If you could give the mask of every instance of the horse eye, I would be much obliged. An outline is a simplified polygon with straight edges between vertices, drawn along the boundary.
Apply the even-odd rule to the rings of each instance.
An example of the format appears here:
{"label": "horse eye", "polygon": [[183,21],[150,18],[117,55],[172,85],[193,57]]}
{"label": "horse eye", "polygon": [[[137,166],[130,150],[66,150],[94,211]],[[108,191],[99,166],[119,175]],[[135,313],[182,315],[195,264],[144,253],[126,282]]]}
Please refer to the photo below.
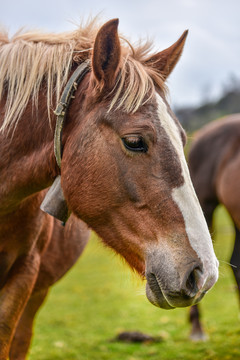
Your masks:
{"label": "horse eye", "polygon": [[141,136],[131,135],[132,136],[127,136],[122,138],[122,141],[126,149],[135,152],[142,152],[146,153],[148,151],[148,147],[144,140]]}

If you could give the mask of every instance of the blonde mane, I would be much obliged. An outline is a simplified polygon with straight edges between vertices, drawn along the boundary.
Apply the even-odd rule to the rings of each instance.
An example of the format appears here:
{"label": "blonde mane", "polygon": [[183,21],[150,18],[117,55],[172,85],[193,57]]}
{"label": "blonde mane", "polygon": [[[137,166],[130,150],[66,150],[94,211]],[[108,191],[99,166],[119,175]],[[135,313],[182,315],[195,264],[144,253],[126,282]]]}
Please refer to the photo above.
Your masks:
{"label": "blonde mane", "polygon": [[[98,21],[94,19],[84,26],[80,26],[75,31],[57,34],[50,34],[38,32],[24,32],[20,31],[10,39],[5,31],[0,34],[0,99],[5,101],[5,114],[4,121],[0,129],[2,131],[16,126],[28,103],[32,99],[33,105],[37,107],[39,94],[41,87],[45,84],[47,91],[47,107],[49,120],[53,104],[59,99],[62,90],[69,76],[73,60],[79,63],[87,58],[91,58],[91,54],[94,42],[99,26]],[[149,55],[151,45],[148,41],[145,44],[134,47],[127,41],[121,37],[122,47],[122,64],[119,79],[115,87],[114,96],[111,102],[109,109],[116,108],[122,108],[127,112],[135,112],[146,99],[152,96],[156,85],[164,91],[166,88],[160,74],[152,68],[148,67],[144,64]],[[124,89],[124,95],[122,95]]]}

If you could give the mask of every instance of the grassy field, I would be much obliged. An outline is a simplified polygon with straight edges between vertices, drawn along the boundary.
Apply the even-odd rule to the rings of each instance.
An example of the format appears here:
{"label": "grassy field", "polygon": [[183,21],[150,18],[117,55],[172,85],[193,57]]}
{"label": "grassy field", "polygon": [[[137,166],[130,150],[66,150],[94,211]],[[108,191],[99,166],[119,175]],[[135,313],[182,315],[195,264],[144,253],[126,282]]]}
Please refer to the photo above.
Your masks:
{"label": "grassy field", "polygon": [[[201,303],[201,307],[203,314],[204,326],[209,336],[209,340],[203,343],[193,343],[189,341],[188,309],[180,309],[168,311],[159,309],[151,305],[144,296],[144,286],[120,259],[107,249],[103,247],[94,235],[81,258],[72,270],[53,288],[47,301],[39,313],[36,323],[35,334],[30,353],[29,360],[137,360],[148,359],[152,360],[179,359],[185,360],[232,359],[240,359],[240,326],[238,314],[238,301],[235,291],[235,285],[230,267],[224,262],[229,261],[232,245],[233,232],[228,218],[224,210],[220,207],[215,217],[216,228],[215,233],[215,249],[220,262],[220,278],[214,289],[209,292]],[[136,330],[163,338],[162,342],[153,344],[128,344],[109,341],[120,332],[126,330]]]}

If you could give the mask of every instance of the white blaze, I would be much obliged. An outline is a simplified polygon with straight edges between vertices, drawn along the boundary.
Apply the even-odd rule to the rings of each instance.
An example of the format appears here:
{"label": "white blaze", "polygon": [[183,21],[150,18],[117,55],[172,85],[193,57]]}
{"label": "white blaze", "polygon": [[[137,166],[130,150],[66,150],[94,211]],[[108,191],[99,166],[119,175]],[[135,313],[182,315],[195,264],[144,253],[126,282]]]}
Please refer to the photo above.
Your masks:
{"label": "white blaze", "polygon": [[[177,125],[168,112],[167,107],[162,98],[157,93],[158,113],[162,127],[163,127],[169,137],[169,139],[178,155],[180,162],[182,171],[182,175],[184,179],[184,184],[177,188],[173,188],[172,197],[182,214],[184,219],[186,232],[190,243],[195,252],[197,253],[203,264],[204,269],[216,282],[218,275],[218,269],[217,271],[218,263],[213,248],[212,242],[206,222],[194,189],[191,180],[184,153],[180,133]],[[206,273],[206,280],[212,281]]]}

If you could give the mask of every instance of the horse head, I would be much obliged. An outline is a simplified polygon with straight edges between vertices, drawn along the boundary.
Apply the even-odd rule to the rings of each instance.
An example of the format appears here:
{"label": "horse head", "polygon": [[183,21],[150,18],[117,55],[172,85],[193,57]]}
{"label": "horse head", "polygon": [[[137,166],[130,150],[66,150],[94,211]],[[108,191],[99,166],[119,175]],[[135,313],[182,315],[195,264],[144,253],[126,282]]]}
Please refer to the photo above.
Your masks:
{"label": "horse head", "polygon": [[63,152],[61,174],[61,184],[69,209],[96,231],[106,244],[123,256],[130,265],[134,269],[147,280],[146,290],[148,299],[154,304],[166,309],[192,305],[199,301],[214,284],[218,276],[218,262],[215,256],[210,235],[201,209],[191,182],[183,150],[186,139],[185,133],[170,108],[166,99],[166,90],[165,81],[180,58],[186,38],[187,31],[169,48],[153,55],[146,55],[145,49],[128,49],[118,35],[118,20],[114,19],[108,22],[101,27],[96,36],[91,59],[91,71],[85,76],[76,93],[68,114],[63,136]]}

